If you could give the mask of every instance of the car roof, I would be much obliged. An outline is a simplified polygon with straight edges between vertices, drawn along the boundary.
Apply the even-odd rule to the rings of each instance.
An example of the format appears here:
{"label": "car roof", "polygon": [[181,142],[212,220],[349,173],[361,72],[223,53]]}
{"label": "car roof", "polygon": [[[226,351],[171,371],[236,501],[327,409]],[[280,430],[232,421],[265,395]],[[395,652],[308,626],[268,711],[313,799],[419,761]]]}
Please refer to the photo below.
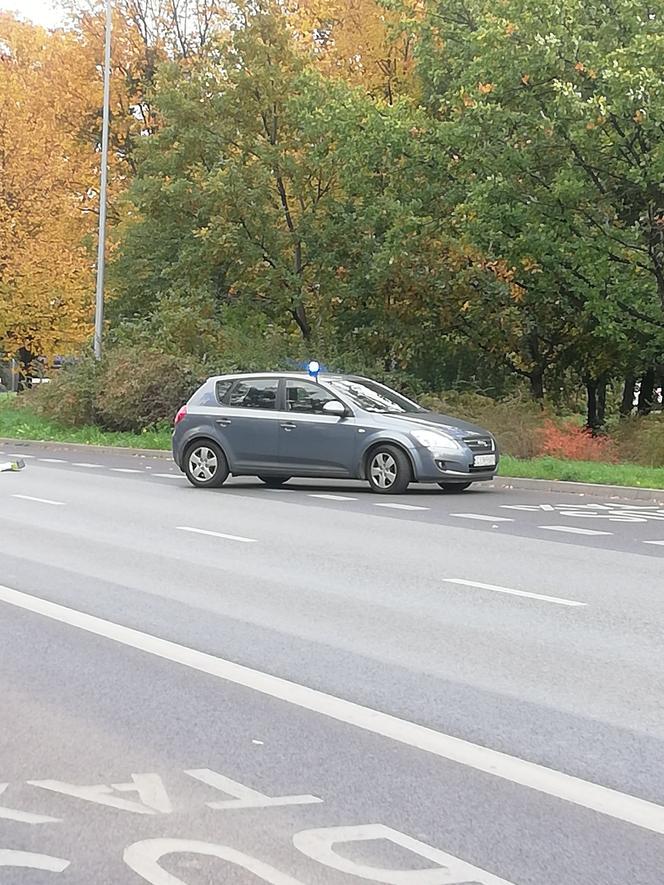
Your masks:
{"label": "car roof", "polygon": [[[236,373],[210,376],[207,382],[228,381],[239,380],[245,378],[264,378],[268,377],[287,378],[298,380],[312,380],[312,376],[308,373],[304,372],[292,372],[266,371],[264,372],[252,372]],[[343,380],[360,382],[366,380],[360,376],[335,373],[320,372],[318,378],[322,381],[328,380],[333,381]]]}

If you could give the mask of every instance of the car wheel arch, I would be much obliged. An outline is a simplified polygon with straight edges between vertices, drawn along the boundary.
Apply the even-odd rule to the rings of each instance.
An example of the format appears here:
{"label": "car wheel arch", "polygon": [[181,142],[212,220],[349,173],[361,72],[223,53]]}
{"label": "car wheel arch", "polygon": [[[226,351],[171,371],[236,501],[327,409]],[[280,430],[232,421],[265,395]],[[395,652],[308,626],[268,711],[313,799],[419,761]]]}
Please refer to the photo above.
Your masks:
{"label": "car wheel arch", "polygon": [[414,460],[411,453],[403,443],[390,438],[383,438],[373,441],[366,449],[362,455],[360,466],[360,474],[359,478],[365,480],[367,477],[369,461],[373,453],[379,448],[383,446],[389,446],[400,450],[408,459],[410,465],[413,482],[417,480]]}
{"label": "car wheel arch", "polygon": [[184,465],[192,449],[196,446],[203,444],[208,444],[212,443],[220,449],[225,459],[232,474],[232,466],[228,456],[228,452],[222,443],[212,435],[208,434],[196,434],[186,441],[182,448],[183,455],[182,460]]}

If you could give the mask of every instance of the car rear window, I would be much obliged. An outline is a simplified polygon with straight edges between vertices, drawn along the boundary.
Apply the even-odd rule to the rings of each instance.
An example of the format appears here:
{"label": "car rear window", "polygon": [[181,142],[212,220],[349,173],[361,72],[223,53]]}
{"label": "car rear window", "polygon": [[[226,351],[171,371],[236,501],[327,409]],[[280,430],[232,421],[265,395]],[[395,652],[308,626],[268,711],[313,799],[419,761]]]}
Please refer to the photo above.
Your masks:
{"label": "car rear window", "polygon": [[224,399],[228,393],[232,385],[232,380],[220,380],[216,382],[215,388],[216,398],[220,404],[224,402]]}
{"label": "car rear window", "polygon": [[276,409],[276,404],[279,380],[271,379],[249,379],[238,381],[233,385],[228,402],[230,406],[238,408],[263,409]]}

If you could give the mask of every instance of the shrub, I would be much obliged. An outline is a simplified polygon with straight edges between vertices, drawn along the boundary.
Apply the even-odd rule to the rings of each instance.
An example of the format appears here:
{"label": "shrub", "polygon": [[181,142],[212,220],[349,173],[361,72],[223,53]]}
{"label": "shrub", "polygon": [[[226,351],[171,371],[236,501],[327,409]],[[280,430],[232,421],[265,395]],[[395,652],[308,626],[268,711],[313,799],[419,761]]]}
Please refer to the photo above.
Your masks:
{"label": "shrub", "polygon": [[618,451],[614,440],[606,436],[595,436],[585,427],[570,421],[556,422],[550,419],[546,419],[540,432],[541,436],[541,445],[540,454],[567,460],[580,461],[597,461],[613,463],[618,460]]}
{"label": "shrub", "polygon": [[91,357],[86,357],[73,365],[62,368],[49,384],[42,385],[28,393],[22,395],[21,399],[38,413],[66,427],[82,426],[95,423],[96,414],[95,400],[103,368]]}
{"label": "shrub", "polygon": [[118,348],[110,353],[104,362],[95,399],[95,410],[98,423],[108,430],[140,432],[145,429],[173,419],[177,410],[191,395],[201,381],[203,373],[196,366],[172,355],[144,349]]}
{"label": "shrub", "polygon": [[620,423],[615,429],[612,434],[617,444],[621,459],[646,466],[657,467],[664,466],[664,414],[658,413],[643,417],[634,417]]}

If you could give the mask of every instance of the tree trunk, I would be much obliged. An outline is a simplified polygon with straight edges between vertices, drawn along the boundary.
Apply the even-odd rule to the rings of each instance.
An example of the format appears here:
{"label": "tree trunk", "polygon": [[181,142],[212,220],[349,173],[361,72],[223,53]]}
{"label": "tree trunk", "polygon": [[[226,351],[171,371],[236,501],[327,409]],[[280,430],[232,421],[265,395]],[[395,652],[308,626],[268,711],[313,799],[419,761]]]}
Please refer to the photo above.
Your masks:
{"label": "tree trunk", "polygon": [[606,396],[608,380],[606,374],[602,374],[598,380],[597,385],[597,411],[598,427],[603,428],[605,423],[606,413]]}
{"label": "tree trunk", "polygon": [[622,418],[627,418],[632,414],[634,397],[634,393],[636,381],[636,377],[632,374],[627,374],[625,377],[621,402],[619,411]]}
{"label": "tree trunk", "polygon": [[598,405],[598,381],[587,376],[584,380],[586,389],[587,399],[587,420],[586,425],[589,430],[595,435],[600,426],[599,422]]}
{"label": "tree trunk", "polygon": [[531,393],[534,399],[540,401],[544,399],[544,374],[543,369],[539,368],[530,373],[529,378]]}
{"label": "tree trunk", "polygon": [[637,409],[638,414],[642,416],[650,414],[653,408],[654,398],[655,372],[654,368],[649,368],[644,374],[640,381],[640,388]]}

